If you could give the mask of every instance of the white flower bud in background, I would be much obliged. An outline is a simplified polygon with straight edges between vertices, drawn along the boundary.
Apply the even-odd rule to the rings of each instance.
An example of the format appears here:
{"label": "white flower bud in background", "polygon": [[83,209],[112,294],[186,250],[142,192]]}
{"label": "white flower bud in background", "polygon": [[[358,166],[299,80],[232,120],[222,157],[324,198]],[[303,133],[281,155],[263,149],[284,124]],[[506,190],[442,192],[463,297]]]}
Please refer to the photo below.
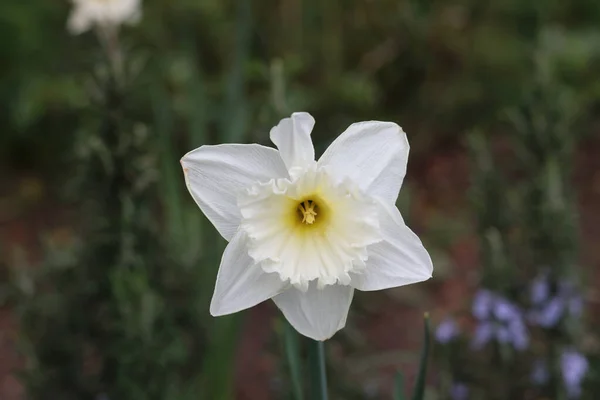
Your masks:
{"label": "white flower bud in background", "polygon": [[141,0],[71,0],[73,4],[73,9],[69,17],[67,25],[68,30],[72,35],[77,35],[96,27],[106,30],[114,30],[124,24],[135,24],[141,19]]}

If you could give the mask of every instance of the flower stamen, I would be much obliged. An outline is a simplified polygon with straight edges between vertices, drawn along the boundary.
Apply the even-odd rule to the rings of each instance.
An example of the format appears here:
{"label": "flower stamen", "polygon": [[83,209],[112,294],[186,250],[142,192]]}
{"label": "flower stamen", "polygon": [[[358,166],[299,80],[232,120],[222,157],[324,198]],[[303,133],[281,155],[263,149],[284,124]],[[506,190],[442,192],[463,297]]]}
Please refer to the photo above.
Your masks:
{"label": "flower stamen", "polygon": [[302,223],[306,224],[311,225],[316,221],[317,212],[315,210],[316,204],[311,200],[306,200],[298,205],[298,210],[302,217]]}

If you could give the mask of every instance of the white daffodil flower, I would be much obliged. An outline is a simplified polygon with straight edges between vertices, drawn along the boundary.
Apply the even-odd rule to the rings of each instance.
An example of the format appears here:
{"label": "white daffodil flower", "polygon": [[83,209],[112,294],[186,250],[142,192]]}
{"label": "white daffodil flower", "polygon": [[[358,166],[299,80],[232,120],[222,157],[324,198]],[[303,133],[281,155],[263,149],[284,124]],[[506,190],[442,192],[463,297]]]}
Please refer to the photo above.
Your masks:
{"label": "white daffodil flower", "polygon": [[98,26],[102,29],[113,29],[125,24],[135,24],[141,19],[141,0],[71,0],[74,7],[72,12],[68,20],[67,27],[70,33],[75,34],[80,34],[90,29],[94,26]]}
{"label": "white daffodil flower", "polygon": [[379,290],[424,281],[431,277],[433,266],[428,253],[417,236],[406,226],[395,204],[406,172],[409,147],[405,133],[396,123],[371,121],[353,124],[337,138],[316,162],[311,134],[315,121],[310,114],[301,112],[283,120],[269,132],[271,140],[279,150],[255,144],[227,144],[203,146],[186,154],[181,160],[188,189],[201,210],[229,243],[223,255],[210,308],[212,316],[226,315],[246,309],[271,298],[298,332],[315,340],[326,340],[344,326],[355,289],[366,291]]}

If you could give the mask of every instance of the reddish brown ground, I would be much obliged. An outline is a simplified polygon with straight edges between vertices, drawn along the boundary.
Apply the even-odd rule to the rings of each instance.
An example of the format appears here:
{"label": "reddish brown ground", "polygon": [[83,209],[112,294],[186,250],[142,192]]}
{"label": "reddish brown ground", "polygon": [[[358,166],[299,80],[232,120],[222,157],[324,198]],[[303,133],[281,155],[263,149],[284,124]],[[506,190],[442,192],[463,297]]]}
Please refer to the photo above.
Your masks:
{"label": "reddish brown ground", "polygon": [[[420,348],[422,317],[424,311],[431,311],[434,323],[447,313],[461,309],[476,285],[477,279],[477,239],[470,228],[472,221],[465,213],[467,206],[466,191],[469,185],[468,161],[464,151],[456,149],[442,149],[410,164],[407,181],[412,189],[410,217],[412,229],[428,238],[429,229],[441,225],[446,242],[432,254],[437,266],[433,279],[426,283],[410,287],[374,293],[358,293],[349,321],[348,335],[366,351],[358,356],[345,354],[334,342],[329,344],[332,362],[357,379],[375,386],[379,393],[389,393],[393,374],[397,368],[403,369],[410,381],[414,374],[414,362]],[[236,398],[241,400],[272,399],[272,375],[278,364],[273,351],[272,318],[278,314],[272,303],[265,303],[249,311],[239,347],[235,374]],[[38,201],[26,201],[10,202],[17,212],[10,219],[4,212],[9,197],[20,196],[42,199],[43,184],[29,178],[20,178],[0,194],[0,242],[2,246],[1,256],[5,262],[10,261],[15,245],[25,249],[28,257],[32,258],[38,248],[38,235],[60,227],[61,216]],[[581,215],[582,261],[597,282],[600,278],[595,271],[600,270],[600,252],[597,245],[600,241],[600,140],[589,140],[582,144],[577,160],[575,178]],[[15,318],[8,309],[0,309],[0,400],[19,400],[23,398],[22,389],[11,371],[20,365],[14,343],[18,333]],[[588,298],[594,307],[598,306],[600,295],[590,290]],[[361,362],[351,362],[359,356]]]}

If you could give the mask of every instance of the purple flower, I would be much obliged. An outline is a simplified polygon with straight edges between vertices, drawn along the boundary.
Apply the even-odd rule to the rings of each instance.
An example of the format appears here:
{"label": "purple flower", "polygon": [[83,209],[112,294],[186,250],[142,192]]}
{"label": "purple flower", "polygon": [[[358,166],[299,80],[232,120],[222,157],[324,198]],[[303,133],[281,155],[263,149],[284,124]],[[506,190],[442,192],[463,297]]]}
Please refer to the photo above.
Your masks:
{"label": "purple flower", "polygon": [[477,327],[474,334],[471,344],[473,348],[477,350],[483,348],[495,335],[495,327],[493,322],[481,322]]}
{"label": "purple flower", "polygon": [[[547,274],[543,274],[535,279],[531,287],[531,298],[534,308],[529,314],[529,319],[532,323],[545,328],[552,328],[556,326],[566,314],[575,317],[580,316],[583,310],[583,298],[576,290],[575,286],[567,281],[562,281],[557,284],[553,294],[551,293],[550,286],[550,281]],[[545,282],[546,289],[541,289],[542,283],[540,282]],[[547,290],[545,295],[539,294]]]}
{"label": "purple flower", "polygon": [[473,300],[472,312],[475,317],[480,320],[487,319],[491,313],[494,302],[495,297],[493,293],[486,289],[482,289],[477,292]]}
{"label": "purple flower", "polygon": [[450,392],[450,396],[452,400],[467,400],[469,395],[469,390],[468,386],[463,383],[457,382],[452,385]]}
{"label": "purple flower", "polygon": [[531,374],[531,380],[535,385],[540,386],[544,385],[548,382],[550,378],[550,374],[546,363],[543,360],[539,359],[534,362]]}
{"label": "purple flower", "polygon": [[473,301],[473,315],[479,320],[479,324],[476,329],[472,342],[472,347],[476,349],[480,349],[490,341],[495,340],[500,343],[511,344],[515,349],[520,350],[525,349],[529,343],[529,338],[522,314],[517,306],[499,295],[486,290],[480,290],[476,295]]}
{"label": "purple flower", "polygon": [[529,343],[529,338],[528,331],[521,316],[512,320],[509,324],[508,329],[510,333],[510,341],[516,350],[521,350],[526,349]]}
{"label": "purple flower", "polygon": [[576,287],[570,281],[564,281],[559,284],[558,293],[565,301],[567,310],[571,316],[577,317],[581,316],[583,311],[583,307],[584,303],[582,295],[578,292]]}
{"label": "purple flower", "polygon": [[499,325],[495,327],[495,336],[496,338],[499,343],[509,343],[511,340],[511,333],[510,329],[506,326]]}
{"label": "purple flower", "polygon": [[588,362],[584,355],[572,349],[563,351],[560,361],[563,380],[567,394],[570,399],[575,399],[580,397],[581,393],[581,385],[589,367]]}
{"label": "purple flower", "polygon": [[574,296],[570,299],[569,299],[567,307],[570,314],[575,317],[580,317],[583,312],[583,308],[584,304],[583,297],[580,295],[576,295],[578,296]]}
{"label": "purple flower", "polygon": [[550,295],[550,283],[548,273],[543,273],[534,279],[530,288],[530,296],[532,304],[538,305],[547,301]]}
{"label": "purple flower", "polygon": [[556,296],[551,299],[544,307],[535,314],[534,321],[539,325],[546,328],[550,328],[556,326],[560,320],[563,315],[565,307],[564,299],[560,297]]}
{"label": "purple flower", "polygon": [[516,319],[520,319],[520,311],[516,306],[505,299],[497,296],[493,305],[494,315],[499,321],[504,321],[509,322]]}
{"label": "purple flower", "polygon": [[458,336],[459,332],[458,326],[454,320],[450,318],[447,318],[439,324],[435,332],[435,337],[438,342],[442,344],[445,344],[451,341]]}

